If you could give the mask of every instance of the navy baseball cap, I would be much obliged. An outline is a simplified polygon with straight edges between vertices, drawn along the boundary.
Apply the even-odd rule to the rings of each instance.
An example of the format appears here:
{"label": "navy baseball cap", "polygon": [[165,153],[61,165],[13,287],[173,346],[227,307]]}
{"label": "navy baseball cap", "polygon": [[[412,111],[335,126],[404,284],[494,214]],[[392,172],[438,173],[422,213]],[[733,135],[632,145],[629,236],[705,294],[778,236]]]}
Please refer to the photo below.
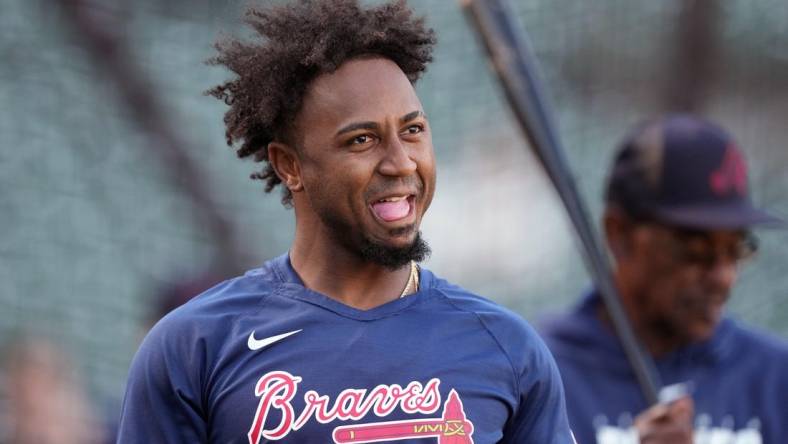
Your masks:
{"label": "navy baseball cap", "polygon": [[785,221],[753,206],[749,195],[746,163],[742,154],[729,134],[722,128],[706,120],[690,115],[670,115],[641,125],[624,140],[615,158],[607,185],[606,200],[619,206],[633,217],[681,227],[700,229],[744,229],[754,225],[781,226]]}

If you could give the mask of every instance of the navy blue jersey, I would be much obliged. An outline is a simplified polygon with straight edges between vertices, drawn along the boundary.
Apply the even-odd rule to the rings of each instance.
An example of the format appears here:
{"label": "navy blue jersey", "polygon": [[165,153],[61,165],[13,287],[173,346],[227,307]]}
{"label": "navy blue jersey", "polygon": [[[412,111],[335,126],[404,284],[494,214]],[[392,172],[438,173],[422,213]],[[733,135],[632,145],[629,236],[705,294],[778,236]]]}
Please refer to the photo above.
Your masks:
{"label": "navy blue jersey", "polygon": [[[772,337],[743,328],[731,319],[723,319],[710,340],[686,346],[655,361],[663,384],[689,383],[695,406],[695,443],[760,444],[783,444],[788,436],[788,345]],[[581,444],[635,444],[639,442],[631,427],[635,416],[648,407],[618,339],[595,315],[602,298],[593,293],[584,298],[575,311],[546,323],[542,333],[558,364],[566,390],[567,408],[572,428]]]}
{"label": "navy blue jersey", "polygon": [[437,278],[422,268],[419,292],[366,311],[357,310],[304,287],[286,254],[247,274],[214,287],[162,319],[146,337],[133,361],[122,411],[118,443],[261,443],[266,442],[331,443],[394,442],[429,443],[571,443],[561,382],[554,361],[541,340],[521,318],[491,302]]}

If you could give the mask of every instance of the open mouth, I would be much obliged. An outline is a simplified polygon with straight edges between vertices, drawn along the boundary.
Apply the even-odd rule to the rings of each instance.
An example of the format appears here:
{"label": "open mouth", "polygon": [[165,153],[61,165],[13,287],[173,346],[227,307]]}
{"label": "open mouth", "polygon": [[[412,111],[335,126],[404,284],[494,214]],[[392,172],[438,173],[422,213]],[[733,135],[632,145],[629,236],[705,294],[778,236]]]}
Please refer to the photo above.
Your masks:
{"label": "open mouth", "polygon": [[413,214],[415,195],[411,194],[410,195],[394,196],[389,196],[374,202],[370,205],[373,214],[379,219],[385,222],[394,222],[404,219]]}

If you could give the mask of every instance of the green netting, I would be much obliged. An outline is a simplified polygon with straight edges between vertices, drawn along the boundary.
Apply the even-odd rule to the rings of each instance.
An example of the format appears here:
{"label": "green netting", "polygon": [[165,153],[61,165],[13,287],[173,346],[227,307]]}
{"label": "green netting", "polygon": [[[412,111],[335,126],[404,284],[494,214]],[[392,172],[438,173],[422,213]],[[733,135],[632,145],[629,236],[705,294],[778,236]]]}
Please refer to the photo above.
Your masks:
{"label": "green netting", "polygon": [[[163,285],[191,278],[224,259],[199,209],[172,179],[199,181],[208,187],[219,211],[231,221],[242,266],[251,267],[286,250],[292,236],[294,216],[246,176],[257,166],[238,161],[223,141],[222,105],[200,93],[228,75],[203,63],[220,31],[239,31],[240,6],[232,2],[154,1],[127,2],[121,7],[95,1],[95,13],[129,43],[134,64],[140,67],[203,174],[188,179],[165,167],[149,148],[157,142],[141,131],[119,97],[116,83],[99,69],[58,7],[49,2],[13,0],[5,3],[0,19],[0,187],[0,335],[4,339],[21,329],[47,335],[72,352],[98,400],[120,398],[128,364],[146,325],[154,295]],[[438,193],[423,229],[435,252],[428,266],[452,280],[508,305],[533,320],[546,311],[565,308],[587,284],[586,274],[557,199],[519,137],[476,42],[456,4],[446,0],[412,1],[440,35],[433,66],[418,88],[432,123],[439,164]],[[680,2],[531,0],[514,2],[539,56],[577,182],[597,218],[602,184],[613,146],[630,124],[664,109],[666,89],[677,71],[674,57]],[[731,129],[750,158],[755,199],[781,214],[788,214],[787,150],[788,12],[778,0],[744,4],[730,0],[721,3],[716,73],[706,88],[702,110]],[[788,237],[782,232],[762,233],[762,254],[745,267],[730,307],[737,317],[788,337],[787,273]]]}

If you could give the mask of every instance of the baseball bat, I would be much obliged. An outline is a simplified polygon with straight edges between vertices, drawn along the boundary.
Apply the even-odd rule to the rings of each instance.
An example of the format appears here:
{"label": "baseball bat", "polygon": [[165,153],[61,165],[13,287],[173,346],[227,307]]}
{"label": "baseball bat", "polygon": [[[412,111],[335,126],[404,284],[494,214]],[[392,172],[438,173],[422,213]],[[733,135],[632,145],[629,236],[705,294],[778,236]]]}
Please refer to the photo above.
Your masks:
{"label": "baseball bat", "polygon": [[514,11],[507,0],[459,0],[484,45],[493,69],[497,75],[506,97],[518,123],[560,197],[581,243],[586,265],[601,295],[611,319],[615,331],[622,345],[644,395],[650,405],[657,404],[660,385],[655,365],[636,337],[621,304],[612,276],[610,263],[591,223],[564,156],[564,148],[556,130],[543,84],[538,74],[538,66],[525,34],[517,25]]}

